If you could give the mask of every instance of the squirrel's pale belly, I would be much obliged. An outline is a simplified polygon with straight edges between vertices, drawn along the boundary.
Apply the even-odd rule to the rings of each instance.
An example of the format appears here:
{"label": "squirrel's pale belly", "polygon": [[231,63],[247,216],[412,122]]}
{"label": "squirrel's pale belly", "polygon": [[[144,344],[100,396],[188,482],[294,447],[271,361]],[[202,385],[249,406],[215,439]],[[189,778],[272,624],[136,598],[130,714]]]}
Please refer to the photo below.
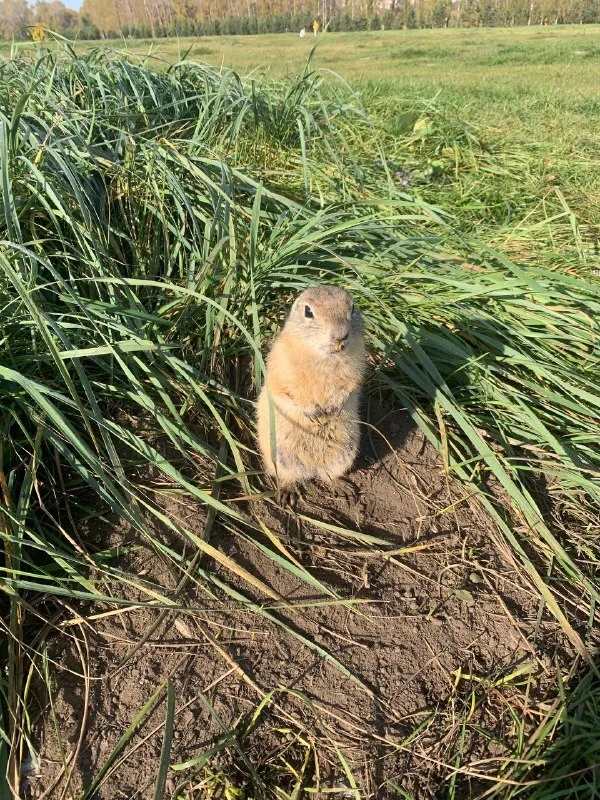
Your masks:
{"label": "squirrel's pale belly", "polygon": [[[358,450],[360,434],[358,416],[359,390],[352,392],[340,410],[312,420],[299,409],[297,414],[291,414],[279,409],[275,399],[272,403],[270,412],[267,389],[262,390],[258,404],[258,423],[259,441],[264,461],[268,472],[287,482],[300,482],[314,479],[333,480],[347,472],[355,459]],[[271,412],[273,416],[273,434],[269,416]]]}
{"label": "squirrel's pale belly", "polygon": [[366,357],[362,321],[347,290],[332,286],[318,286],[309,288],[296,297],[283,328],[275,339],[266,360],[266,378],[258,402],[258,439],[267,472],[276,476],[280,495],[284,496],[298,484],[315,479],[328,482],[336,480],[350,469],[358,451],[360,432],[358,413],[360,387],[366,370]]}

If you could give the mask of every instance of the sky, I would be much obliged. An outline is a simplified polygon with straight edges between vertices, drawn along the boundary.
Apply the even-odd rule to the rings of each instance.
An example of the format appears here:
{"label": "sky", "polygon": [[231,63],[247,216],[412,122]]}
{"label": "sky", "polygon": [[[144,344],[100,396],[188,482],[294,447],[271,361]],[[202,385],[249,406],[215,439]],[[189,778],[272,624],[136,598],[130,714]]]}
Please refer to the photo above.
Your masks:
{"label": "sky", "polygon": [[82,4],[82,0],[62,0],[65,6],[72,9],[79,10]]}

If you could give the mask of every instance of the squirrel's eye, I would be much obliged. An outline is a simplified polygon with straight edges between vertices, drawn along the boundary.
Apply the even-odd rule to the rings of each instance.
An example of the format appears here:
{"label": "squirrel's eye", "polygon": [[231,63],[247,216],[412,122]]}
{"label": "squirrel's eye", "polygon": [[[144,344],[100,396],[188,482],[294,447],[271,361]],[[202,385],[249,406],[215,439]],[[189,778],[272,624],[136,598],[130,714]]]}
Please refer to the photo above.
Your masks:
{"label": "squirrel's eye", "polygon": [[307,305],[305,305],[305,317],[308,318],[314,318],[314,314],[311,308]]}

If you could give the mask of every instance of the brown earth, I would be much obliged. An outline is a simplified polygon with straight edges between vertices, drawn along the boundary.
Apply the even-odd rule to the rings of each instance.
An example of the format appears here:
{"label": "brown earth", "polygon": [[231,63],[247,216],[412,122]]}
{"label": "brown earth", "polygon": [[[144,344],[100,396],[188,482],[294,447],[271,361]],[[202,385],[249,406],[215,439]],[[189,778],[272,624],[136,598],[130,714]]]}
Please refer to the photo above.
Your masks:
{"label": "brown earth", "polygon": [[[81,798],[145,704],[162,685],[157,702],[112,761],[100,785],[87,796],[104,800],[153,798],[165,727],[165,679],[173,686],[175,709],[170,764],[194,763],[168,773],[164,798],[270,797],[274,787],[291,794],[296,785],[314,788],[313,797],[408,798],[477,797],[491,786],[486,776],[497,772],[515,741],[517,719],[526,731],[536,726],[553,678],[553,663],[566,644],[526,583],[497,530],[462,485],[447,477],[438,456],[403,411],[382,408],[372,401],[369,416],[375,428],[368,429],[352,480],[359,491],[358,502],[311,487],[294,516],[266,501],[238,506],[263,523],[265,536],[216,523],[209,534],[212,545],[271,589],[271,598],[223,564],[203,556],[200,566],[207,574],[188,585],[178,601],[187,609],[161,614],[160,609],[135,607],[138,590],[118,588],[130,606],[75,606],[79,619],[49,639],[52,713],[40,681],[34,682],[41,712],[36,743],[41,755],[40,774],[26,789],[31,797]],[[141,544],[131,532],[101,520],[88,525],[87,539],[97,546],[117,548],[112,563],[174,598],[179,575],[169,564],[167,548],[182,552],[182,544],[169,531],[155,528],[164,551]],[[206,519],[204,508],[162,491],[159,502],[162,511],[203,537]],[[296,560],[297,575],[275,562],[273,552]],[[304,569],[330,593],[302,579]],[[63,762],[72,774],[69,788],[65,785]],[[325,529],[323,523],[355,532]],[[275,691],[255,715],[266,694]]]}

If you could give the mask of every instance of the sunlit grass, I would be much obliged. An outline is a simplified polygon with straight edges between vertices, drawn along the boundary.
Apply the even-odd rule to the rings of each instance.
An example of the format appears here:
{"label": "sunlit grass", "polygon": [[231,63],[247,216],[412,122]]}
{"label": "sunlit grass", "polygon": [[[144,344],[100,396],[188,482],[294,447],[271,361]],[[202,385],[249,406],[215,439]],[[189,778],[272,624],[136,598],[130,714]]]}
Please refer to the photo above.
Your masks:
{"label": "sunlit grass", "polygon": [[[127,603],[120,586],[164,610],[179,607],[181,597],[138,575],[127,575],[75,541],[72,520],[90,506],[124,520],[186,582],[217,586],[243,607],[283,626],[287,624],[259,600],[283,600],[230,556],[162,512],[143,475],[151,467],[167,485],[206,508],[207,530],[217,519],[247,536],[263,534],[255,518],[228,497],[260,495],[266,489],[253,450],[253,401],[261,376],[263,347],[276,329],[281,304],[310,282],[337,282],[351,289],[364,313],[373,359],[369,390],[383,389],[405,407],[439,451],[448,470],[470,483],[500,528],[527,576],[584,660],[595,616],[600,454],[598,447],[600,282],[568,199],[553,183],[541,206],[535,205],[536,155],[527,149],[500,152],[448,105],[430,99],[393,108],[373,87],[359,99],[340,81],[326,84],[308,68],[294,81],[265,85],[199,64],[178,63],[160,72],[108,53],[56,53],[1,62],[0,373],[0,534],[5,549],[2,571],[8,655],[2,690],[7,717],[0,749],[15,787],[29,724],[20,698],[25,684],[23,626],[36,598]],[[335,603],[335,593],[293,562],[280,544],[260,543],[264,553]],[[512,186],[513,216],[487,218],[494,206],[474,184]],[[151,522],[158,519],[190,547],[177,551],[155,537]],[[301,641],[361,687],[360,679],[314,641]],[[210,568],[215,560],[239,582],[230,585]],[[188,553],[209,556],[201,568]],[[400,168],[410,174],[406,187],[396,173]]]}

